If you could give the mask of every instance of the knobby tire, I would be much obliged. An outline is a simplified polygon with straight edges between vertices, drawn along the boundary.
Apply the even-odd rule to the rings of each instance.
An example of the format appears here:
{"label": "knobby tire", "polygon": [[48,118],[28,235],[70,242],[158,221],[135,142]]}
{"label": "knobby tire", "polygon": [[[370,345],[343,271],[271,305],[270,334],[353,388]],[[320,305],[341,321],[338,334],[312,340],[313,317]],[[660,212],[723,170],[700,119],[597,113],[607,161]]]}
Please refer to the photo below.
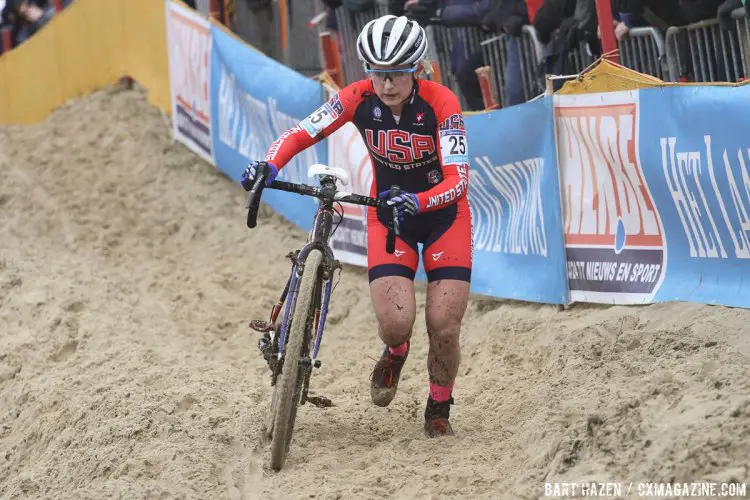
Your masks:
{"label": "knobby tire", "polygon": [[278,382],[277,395],[271,445],[271,468],[278,471],[283,467],[289,447],[292,435],[304,377],[300,370],[299,362],[304,348],[305,341],[307,337],[308,321],[311,316],[315,287],[319,283],[318,276],[323,254],[318,250],[312,249],[305,260],[302,276],[298,284],[296,302],[292,313],[291,326],[288,336],[281,376]]}

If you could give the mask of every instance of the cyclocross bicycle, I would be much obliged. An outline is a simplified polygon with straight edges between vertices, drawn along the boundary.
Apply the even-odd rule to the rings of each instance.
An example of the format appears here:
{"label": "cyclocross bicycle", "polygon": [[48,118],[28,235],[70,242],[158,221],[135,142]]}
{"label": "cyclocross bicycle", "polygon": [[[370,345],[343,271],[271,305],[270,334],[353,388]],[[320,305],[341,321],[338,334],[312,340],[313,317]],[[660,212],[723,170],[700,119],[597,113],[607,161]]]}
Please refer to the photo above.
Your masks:
{"label": "cyclocross bicycle", "polygon": [[[336,181],[348,185],[348,174],[345,170],[320,164],[311,165],[308,170],[308,178],[319,178],[320,187],[277,181],[265,186],[270,167],[261,161],[247,201],[247,226],[252,229],[257,225],[257,215],[263,188],[270,188],[315,197],[320,200],[311,231],[304,247],[286,255],[292,261],[292,270],[280,297],[272,309],[269,321],[255,320],[250,323],[251,328],[262,333],[258,346],[270,368],[273,393],[265,433],[271,441],[271,469],[279,470],[283,467],[290,445],[298,406],[310,402],[319,406],[330,406],[330,401],[320,397],[308,397],[308,389],[313,368],[320,368],[321,363],[318,356],[333,286],[333,273],[341,267],[328,243],[334,231],[334,213],[343,218],[343,213],[335,209],[336,204],[342,203],[385,208],[387,201],[337,190]],[[386,251],[391,254],[395,251],[395,239],[399,232],[397,207],[392,207],[392,216],[388,224]],[[398,186],[391,186],[389,198],[399,194]],[[280,326],[275,323],[284,305],[284,312]]]}

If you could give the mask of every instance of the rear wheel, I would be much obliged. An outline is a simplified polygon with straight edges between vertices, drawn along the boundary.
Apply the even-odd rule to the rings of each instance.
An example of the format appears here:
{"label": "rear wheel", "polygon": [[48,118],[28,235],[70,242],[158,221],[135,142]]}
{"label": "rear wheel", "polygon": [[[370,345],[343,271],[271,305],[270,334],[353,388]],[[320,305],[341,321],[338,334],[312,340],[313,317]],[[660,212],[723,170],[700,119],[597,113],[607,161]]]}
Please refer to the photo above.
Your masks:
{"label": "rear wheel", "polygon": [[306,258],[303,272],[298,284],[295,303],[286,345],[281,376],[274,391],[272,407],[273,420],[271,450],[271,469],[280,470],[284,464],[291,440],[305,374],[305,370],[300,370],[300,359],[307,349],[306,342],[310,341],[310,332],[313,320],[313,301],[322,259],[322,252],[313,248]]}

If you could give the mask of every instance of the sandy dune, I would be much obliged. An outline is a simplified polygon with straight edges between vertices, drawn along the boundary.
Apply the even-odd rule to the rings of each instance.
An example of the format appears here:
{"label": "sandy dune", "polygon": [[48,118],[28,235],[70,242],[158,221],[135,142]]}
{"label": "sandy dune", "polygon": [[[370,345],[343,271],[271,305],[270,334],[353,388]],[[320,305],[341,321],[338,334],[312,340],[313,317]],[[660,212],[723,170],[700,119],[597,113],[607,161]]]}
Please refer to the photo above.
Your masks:
{"label": "sandy dune", "polygon": [[[375,408],[369,401],[369,373],[380,349],[363,269],[346,266],[336,290],[322,352],[323,368],[313,377],[313,390],[334,400],[335,408],[301,407],[286,470],[275,474],[263,467],[267,448],[259,433],[270,391],[266,370],[247,322],[254,317],[265,318],[289,270],[284,254],[302,244],[304,235],[275,215],[266,212],[255,231],[245,228],[244,191],[172,140],[164,117],[147,105],[142,92],[108,91],[68,104],[40,126],[0,128],[0,498],[104,499],[177,498],[192,499],[287,498],[540,498],[545,481],[582,480],[637,481],[693,481],[703,479],[750,481],[750,311],[682,303],[637,307],[576,306],[560,313],[553,307],[475,297],[470,303],[462,341],[464,357],[452,407],[457,438],[426,440],[420,431],[427,388],[425,328],[421,320],[397,398],[389,409]],[[424,292],[419,288],[420,315],[424,310]]]}

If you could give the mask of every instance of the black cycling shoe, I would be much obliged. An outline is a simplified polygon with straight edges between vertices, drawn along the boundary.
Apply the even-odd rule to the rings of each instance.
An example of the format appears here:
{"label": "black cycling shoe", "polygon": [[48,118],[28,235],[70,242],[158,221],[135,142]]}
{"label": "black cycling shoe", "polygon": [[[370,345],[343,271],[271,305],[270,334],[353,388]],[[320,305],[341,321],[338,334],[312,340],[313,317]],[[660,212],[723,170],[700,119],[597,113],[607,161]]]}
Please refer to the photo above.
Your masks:
{"label": "black cycling shoe", "polygon": [[376,364],[371,376],[371,397],[374,404],[381,407],[387,407],[395,397],[400,376],[401,370],[408,356],[410,344],[407,340],[407,350],[404,356],[396,356],[392,355],[387,346]]}
{"label": "black cycling shoe", "polygon": [[428,397],[425,413],[425,420],[424,429],[427,436],[431,438],[454,435],[449,419],[450,415],[450,405],[455,403],[452,397],[446,401],[442,402],[435,401]]}

